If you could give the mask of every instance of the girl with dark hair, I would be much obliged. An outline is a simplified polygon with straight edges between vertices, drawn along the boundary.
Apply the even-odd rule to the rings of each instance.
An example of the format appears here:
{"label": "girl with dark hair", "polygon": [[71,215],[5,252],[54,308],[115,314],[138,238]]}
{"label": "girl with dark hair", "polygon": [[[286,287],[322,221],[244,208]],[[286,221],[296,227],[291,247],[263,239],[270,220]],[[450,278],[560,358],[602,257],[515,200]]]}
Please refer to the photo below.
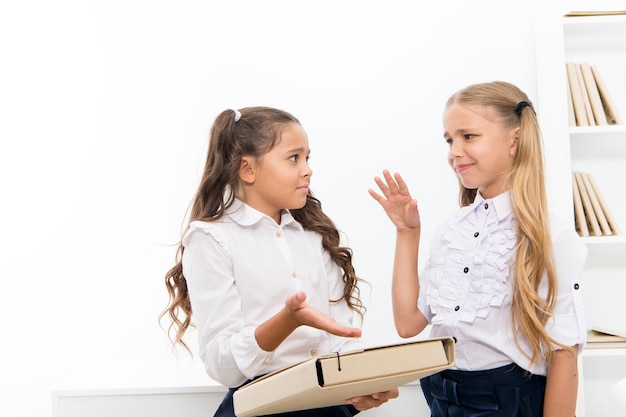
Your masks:
{"label": "girl with dark hair", "polygon": [[[174,343],[187,347],[182,338],[189,326],[195,325],[198,330],[200,356],[210,377],[231,389],[214,415],[234,417],[232,395],[236,388],[256,377],[319,355],[359,348],[360,329],[352,326],[355,315],[363,315],[364,309],[359,297],[358,278],[353,267],[351,249],[341,246],[339,232],[309,188],[312,174],[308,161],[310,152],[308,138],[298,120],[287,112],[267,107],[251,107],[238,110],[226,110],[219,114],[212,126],[207,157],[201,181],[192,204],[189,222],[178,248],[176,265],[167,272],[165,281],[171,300],[163,314],[171,319]],[[395,390],[351,399],[345,405],[283,414],[291,416],[350,416],[399,396]]]}

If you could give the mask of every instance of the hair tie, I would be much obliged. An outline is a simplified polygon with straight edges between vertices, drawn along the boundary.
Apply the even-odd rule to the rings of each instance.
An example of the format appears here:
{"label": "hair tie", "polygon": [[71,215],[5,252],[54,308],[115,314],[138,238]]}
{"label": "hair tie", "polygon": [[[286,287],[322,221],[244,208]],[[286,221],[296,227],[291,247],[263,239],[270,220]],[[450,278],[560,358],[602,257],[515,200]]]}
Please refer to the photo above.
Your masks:
{"label": "hair tie", "polygon": [[534,110],[529,102],[525,101],[520,101],[517,105],[515,110],[518,115],[521,116],[521,114],[522,110],[526,107],[529,107]]}
{"label": "hair tie", "polygon": [[241,116],[241,113],[237,110],[233,110],[234,112],[234,122],[236,123],[240,120]]}

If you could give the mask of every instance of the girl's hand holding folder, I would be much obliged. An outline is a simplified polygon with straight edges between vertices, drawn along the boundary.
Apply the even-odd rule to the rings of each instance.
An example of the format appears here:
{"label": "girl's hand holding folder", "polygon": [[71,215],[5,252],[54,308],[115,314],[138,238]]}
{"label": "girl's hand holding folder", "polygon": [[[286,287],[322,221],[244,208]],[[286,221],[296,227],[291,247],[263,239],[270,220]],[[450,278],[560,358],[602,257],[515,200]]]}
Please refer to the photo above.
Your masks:
{"label": "girl's hand holding folder", "polygon": [[347,400],[346,402],[354,406],[357,410],[362,411],[372,408],[377,407],[387,402],[388,400],[397,398],[399,396],[399,392],[398,388],[394,388],[388,391],[380,393],[376,393],[368,396],[355,397]]}

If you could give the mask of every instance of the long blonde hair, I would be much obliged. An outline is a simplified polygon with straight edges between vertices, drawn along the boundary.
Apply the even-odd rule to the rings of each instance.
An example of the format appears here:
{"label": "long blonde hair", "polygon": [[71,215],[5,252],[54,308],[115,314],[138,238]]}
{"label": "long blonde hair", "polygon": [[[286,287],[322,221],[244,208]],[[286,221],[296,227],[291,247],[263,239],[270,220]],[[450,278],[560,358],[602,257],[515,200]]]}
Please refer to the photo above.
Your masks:
{"label": "long blonde hair", "polygon": [[[541,133],[536,114],[527,95],[516,86],[506,82],[497,81],[471,85],[452,95],[448,101],[446,107],[454,103],[487,106],[496,112],[502,125],[509,130],[520,126],[520,137],[514,157],[512,171],[507,175],[512,209],[517,221],[517,236],[512,303],[512,318],[516,342],[519,346],[520,333],[533,350],[529,358],[533,364],[541,359],[549,359],[552,345],[568,348],[552,339],[544,327],[553,314],[557,295],[557,280],[555,270],[544,177],[544,164]],[[477,189],[467,189],[460,183],[459,203],[462,207],[473,203]],[[545,275],[548,285],[548,291],[545,299],[540,296],[539,287]]]}
{"label": "long blonde hair", "polygon": [[[211,129],[207,156],[201,180],[192,203],[190,217],[187,224],[197,220],[209,222],[219,220],[233,203],[235,198],[233,191],[239,187],[239,179],[238,172],[243,155],[259,158],[273,147],[280,136],[283,127],[291,123],[300,123],[297,119],[289,113],[278,109],[258,106],[240,109],[238,113],[233,110],[225,110],[217,116]],[[337,302],[344,299],[352,310],[362,316],[366,310],[360,299],[360,292],[357,283],[362,280],[357,277],[352,262],[352,249],[340,245],[340,234],[331,219],[323,212],[320,201],[309,190],[304,208],[289,211],[305,230],[315,231],[322,236],[322,246],[329,253],[331,258],[343,271],[344,290],[342,299],[328,301]],[[167,330],[173,345],[179,344],[189,351],[183,337],[188,328],[192,326],[192,310],[182,266],[182,256],[185,248],[179,243],[175,258],[175,264],[165,275],[165,285],[169,295],[169,303],[159,317],[160,320],[166,316],[171,320]]]}

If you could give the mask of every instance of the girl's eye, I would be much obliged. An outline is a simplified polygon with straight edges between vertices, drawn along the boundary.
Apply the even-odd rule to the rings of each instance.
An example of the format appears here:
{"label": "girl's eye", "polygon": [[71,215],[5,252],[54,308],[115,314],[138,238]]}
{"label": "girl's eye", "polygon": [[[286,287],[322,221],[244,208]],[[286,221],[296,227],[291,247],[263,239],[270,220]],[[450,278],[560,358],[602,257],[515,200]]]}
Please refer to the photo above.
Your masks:
{"label": "girl's eye", "polygon": [[[298,162],[299,158],[300,159],[299,155],[296,154],[291,156],[288,159],[293,162]],[[309,156],[306,156],[306,162],[308,163],[310,158]]]}
{"label": "girl's eye", "polygon": [[477,135],[471,134],[466,134],[464,135],[465,139],[471,139],[475,137]]}

